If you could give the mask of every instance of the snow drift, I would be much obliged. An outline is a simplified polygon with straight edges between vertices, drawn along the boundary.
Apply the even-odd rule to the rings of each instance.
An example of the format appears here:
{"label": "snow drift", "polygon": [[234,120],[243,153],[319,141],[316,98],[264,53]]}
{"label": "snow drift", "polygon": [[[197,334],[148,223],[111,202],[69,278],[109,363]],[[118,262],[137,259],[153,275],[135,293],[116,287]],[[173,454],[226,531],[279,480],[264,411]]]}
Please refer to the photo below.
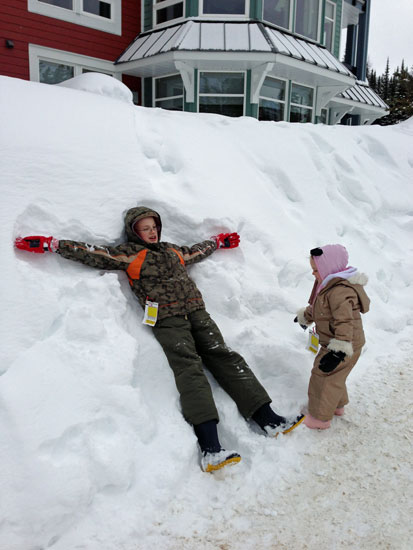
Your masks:
{"label": "snow drift", "polygon": [[[0,98],[2,307],[0,381],[0,547],[9,550],[72,549],[105,550],[229,548],[237,536],[237,548],[336,548],[336,540],[375,549],[383,539],[393,548],[408,548],[408,494],[398,495],[398,518],[380,535],[394,512],[389,490],[391,482],[408,488],[409,470],[401,467],[390,477],[383,473],[381,490],[391,501],[378,507],[375,484],[361,512],[351,511],[338,488],[347,469],[370,470],[378,440],[358,441],[365,418],[374,423],[373,403],[387,402],[391,385],[412,350],[413,119],[394,127],[336,127],[262,122],[253,119],[171,112],[132,106],[124,89],[94,75],[89,82],[56,87],[0,77]],[[150,328],[141,324],[142,313],[123,274],[96,271],[52,255],[31,255],[12,248],[15,236],[42,234],[99,244],[121,242],[124,210],[144,203],[162,214],[164,240],[189,245],[222,231],[238,231],[242,237],[239,250],[221,250],[189,270],[229,345],[243,354],[272,397],[275,410],[286,415],[304,407],[312,357],[305,349],[306,337],[292,321],[298,308],[306,304],[312,283],[308,260],[310,248],[336,242],[347,246],[351,264],[368,274],[371,311],[364,319],[367,342],[362,358],[349,380],[350,405],[345,419],[335,419],[330,433],[318,434],[301,427],[289,436],[270,441],[242,419],[230,398],[211,380],[221,418],[219,428],[222,444],[241,453],[243,462],[222,477],[201,473],[195,436],[181,416],[172,374]],[[318,532],[325,533],[321,543],[305,510],[316,505],[315,489],[327,523],[320,523]],[[388,442],[378,444],[392,453],[404,443],[388,428]],[[338,523],[331,522],[330,500],[339,511]],[[289,527],[300,508],[302,521],[292,531]],[[337,473],[334,463],[346,460]]]}

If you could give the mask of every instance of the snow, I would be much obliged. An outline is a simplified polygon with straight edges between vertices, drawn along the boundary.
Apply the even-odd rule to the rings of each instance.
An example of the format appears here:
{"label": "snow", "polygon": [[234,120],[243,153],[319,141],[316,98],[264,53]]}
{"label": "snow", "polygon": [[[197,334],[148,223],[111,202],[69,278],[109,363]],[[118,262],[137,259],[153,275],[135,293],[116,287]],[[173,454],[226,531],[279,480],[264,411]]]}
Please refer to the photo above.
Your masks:
{"label": "snow", "polygon": [[[132,105],[118,80],[83,74],[86,78],[55,87],[0,76],[1,217],[2,303],[0,381],[0,548],[10,550],[112,550],[319,549],[324,550],[348,548],[407,550],[410,546],[412,505],[411,426],[412,341],[413,119],[392,127],[335,127],[266,122],[141,108]],[[193,429],[183,420],[171,370],[149,327],[142,325],[142,314],[123,273],[97,271],[50,254],[33,255],[12,248],[15,236],[43,234],[101,244],[122,242],[122,215],[128,208],[144,203],[162,214],[164,240],[191,245],[221,231],[238,231],[242,237],[239,249],[218,251],[189,270],[229,345],[243,354],[270,394],[277,413],[292,414],[304,407],[313,354],[306,350],[307,336],[293,321],[296,310],[305,305],[313,283],[308,260],[310,248],[336,242],[347,246],[351,264],[368,275],[371,310],[363,319],[368,344],[348,383],[351,401],[344,417],[334,419],[330,431],[316,432],[301,426],[289,435],[269,440],[240,416],[232,400],[210,379],[221,418],[219,429],[222,444],[242,454],[241,464],[215,474],[202,473]]]}
{"label": "snow", "polygon": [[129,103],[133,103],[133,95],[129,88],[120,81],[107,75],[90,72],[82,74],[58,84],[60,86],[105,96],[113,99],[117,99]]}

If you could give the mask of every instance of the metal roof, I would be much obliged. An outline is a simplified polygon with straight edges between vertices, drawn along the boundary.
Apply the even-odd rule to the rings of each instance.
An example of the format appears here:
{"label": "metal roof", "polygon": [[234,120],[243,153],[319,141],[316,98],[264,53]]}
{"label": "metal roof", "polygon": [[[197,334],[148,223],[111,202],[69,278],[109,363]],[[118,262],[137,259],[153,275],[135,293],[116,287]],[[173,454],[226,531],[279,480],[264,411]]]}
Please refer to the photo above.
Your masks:
{"label": "metal roof", "polygon": [[142,60],[164,53],[174,51],[227,52],[255,52],[274,53],[292,58],[344,75],[354,77],[354,75],[327,50],[323,47],[292,35],[275,29],[258,22],[211,22],[190,20],[164,29],[152,31],[138,35],[134,42],[130,45],[116,61],[117,64]]}
{"label": "metal roof", "polygon": [[355,85],[338,94],[337,93],[337,97],[372,106],[387,110],[389,109],[388,105],[384,101],[365,83],[361,81],[357,81]]}

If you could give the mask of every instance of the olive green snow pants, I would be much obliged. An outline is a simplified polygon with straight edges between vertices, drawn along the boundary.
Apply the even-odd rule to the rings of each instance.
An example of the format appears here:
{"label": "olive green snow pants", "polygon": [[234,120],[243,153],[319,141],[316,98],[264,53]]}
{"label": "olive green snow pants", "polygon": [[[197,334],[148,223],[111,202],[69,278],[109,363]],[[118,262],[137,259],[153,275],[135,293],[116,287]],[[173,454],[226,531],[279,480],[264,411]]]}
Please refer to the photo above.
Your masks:
{"label": "olive green snow pants", "polygon": [[241,356],[227,347],[217,326],[205,310],[198,310],[185,316],[174,316],[158,321],[153,330],[155,336],[163,348],[174,374],[176,384],[180,397],[183,415],[188,422],[194,425],[211,420],[220,420],[214,401],[210,385],[203,369],[202,363],[207,367],[217,381],[236,403],[241,414],[248,419],[263,405],[272,401],[265,390]]}
{"label": "olive green snow pants", "polygon": [[325,373],[319,369],[319,364],[322,357],[329,351],[327,348],[321,347],[319,352],[315,359],[309,383],[308,394],[309,399],[308,408],[310,415],[317,419],[325,421],[333,419],[335,409],[343,407],[349,402],[346,385],[346,379],[357,362],[361,353],[361,348],[355,349],[352,356],[339,363],[338,367],[329,373]]}

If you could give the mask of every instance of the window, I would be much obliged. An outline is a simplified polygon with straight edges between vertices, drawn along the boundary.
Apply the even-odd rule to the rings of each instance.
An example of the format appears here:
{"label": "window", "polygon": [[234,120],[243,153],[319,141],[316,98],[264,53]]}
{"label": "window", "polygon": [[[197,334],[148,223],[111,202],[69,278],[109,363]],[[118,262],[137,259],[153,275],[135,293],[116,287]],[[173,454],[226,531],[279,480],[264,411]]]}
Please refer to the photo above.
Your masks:
{"label": "window", "polygon": [[264,0],[263,11],[263,20],[267,21],[285,29],[290,29],[290,20],[291,4],[291,0]]}
{"label": "window", "polygon": [[266,77],[262,86],[260,94],[259,107],[259,120],[281,121],[285,119],[286,82],[281,80],[270,77]]}
{"label": "window", "polygon": [[154,0],[154,16],[155,26],[162,25],[171,21],[175,22],[177,20],[181,20],[184,16],[184,1],[170,0]]}
{"label": "window", "polygon": [[336,7],[335,3],[331,2],[332,1],[327,0],[326,4],[325,15],[325,25],[324,29],[325,35],[325,39],[324,41],[325,45],[329,51],[333,52],[334,46],[335,22],[335,13]]}
{"label": "window", "polygon": [[51,49],[39,46],[29,45],[29,54],[30,80],[50,84],[57,84],[86,72],[96,72],[105,74],[120,79],[120,76],[113,72],[113,62],[88,58],[88,57],[59,50]]}
{"label": "window", "polygon": [[111,5],[108,1],[92,0],[83,0],[83,11],[89,13],[102,17],[109,19],[111,18]]}
{"label": "window", "polygon": [[165,77],[155,78],[154,81],[154,97],[153,106],[165,109],[179,111],[183,111],[184,91],[184,87],[180,74],[176,74]]}
{"label": "window", "polygon": [[54,62],[46,60],[39,60],[39,82],[43,83],[52,84],[57,84],[74,77],[74,67],[72,66]]}
{"label": "window", "polygon": [[203,0],[203,4],[202,11],[203,14],[220,14],[225,15],[229,14],[242,15],[246,15],[247,4],[247,0]]}
{"label": "window", "polygon": [[318,122],[327,125],[329,120],[329,109],[325,108],[321,109],[321,114],[319,118],[318,117]]}
{"label": "window", "polygon": [[244,112],[245,80],[245,72],[239,72],[227,73],[221,72],[199,72],[199,112],[212,113],[220,114],[234,117],[243,116]]}
{"label": "window", "polygon": [[313,40],[318,40],[318,35],[320,7],[320,0],[297,0],[296,4],[295,25],[295,33],[302,35]]}
{"label": "window", "polygon": [[114,34],[121,35],[121,0],[27,0],[28,4],[28,11],[80,25],[89,27]]}
{"label": "window", "polygon": [[291,93],[290,118],[290,122],[312,122],[313,116],[313,102],[314,92],[313,88],[297,84],[292,84]]}

